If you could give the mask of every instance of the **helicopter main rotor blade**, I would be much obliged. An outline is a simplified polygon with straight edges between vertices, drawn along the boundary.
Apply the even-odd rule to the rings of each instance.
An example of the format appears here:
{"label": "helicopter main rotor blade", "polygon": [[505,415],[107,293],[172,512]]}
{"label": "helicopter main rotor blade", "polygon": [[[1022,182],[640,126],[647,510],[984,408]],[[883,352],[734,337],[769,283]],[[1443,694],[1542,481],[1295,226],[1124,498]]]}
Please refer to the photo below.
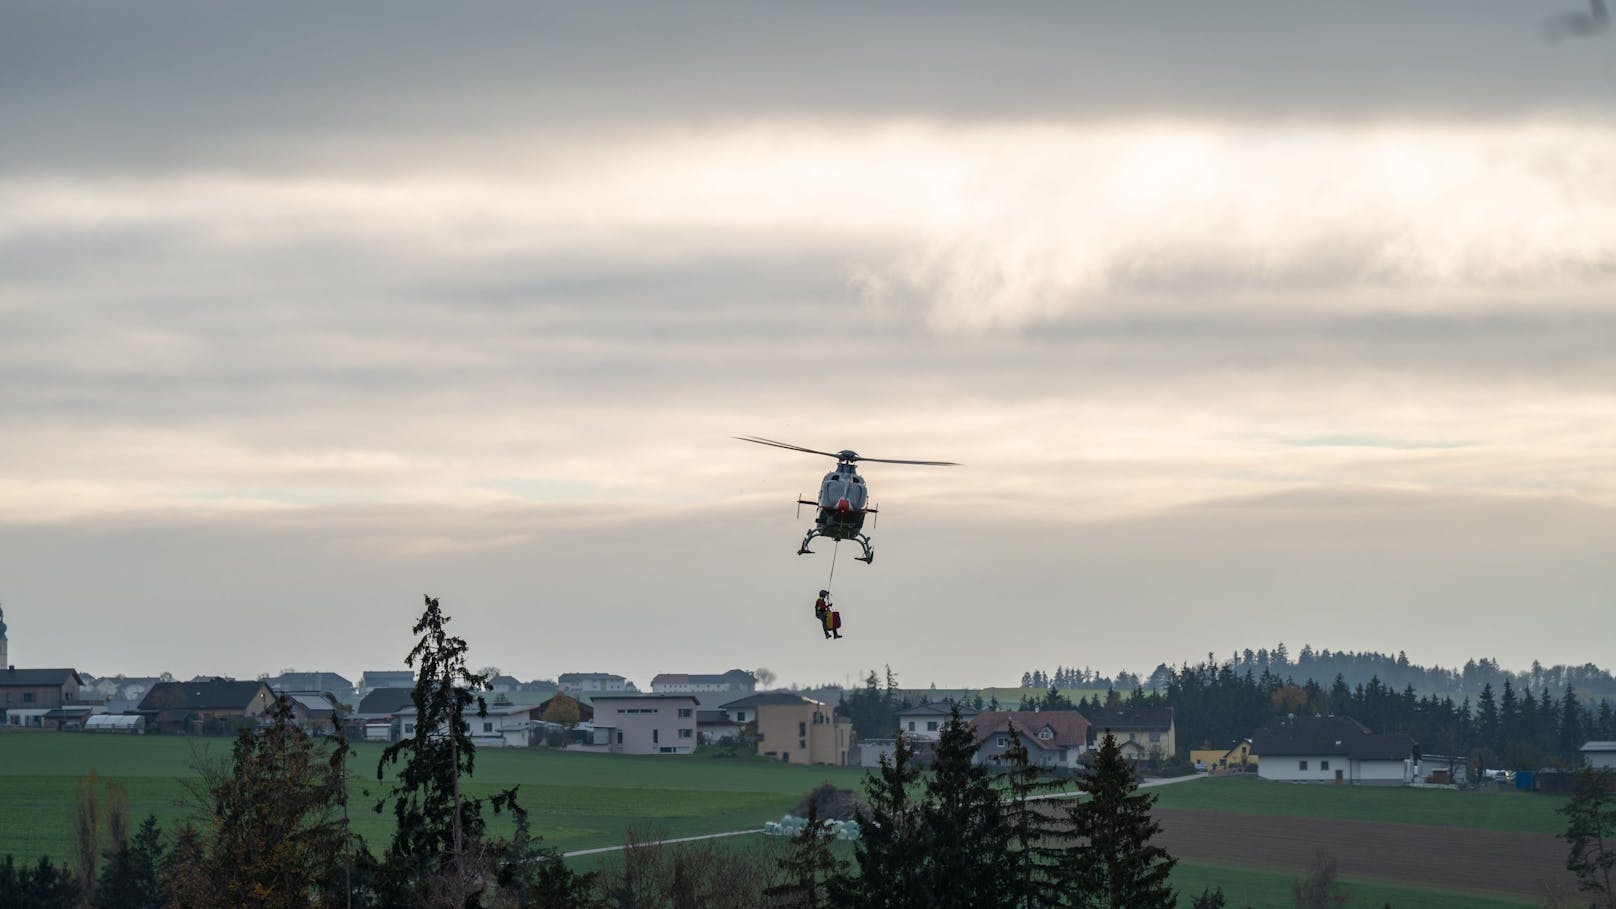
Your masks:
{"label": "helicopter main rotor blade", "polygon": [[742,437],[738,436],[733,438],[740,440],[808,453],[816,454],[839,459],[840,455],[836,453],[821,451],[758,437]]}
{"label": "helicopter main rotor blade", "polygon": [[912,460],[890,459],[874,458],[859,456],[856,460],[863,462],[870,462],[917,465],[932,466],[963,466],[956,462],[933,461],[923,460]]}

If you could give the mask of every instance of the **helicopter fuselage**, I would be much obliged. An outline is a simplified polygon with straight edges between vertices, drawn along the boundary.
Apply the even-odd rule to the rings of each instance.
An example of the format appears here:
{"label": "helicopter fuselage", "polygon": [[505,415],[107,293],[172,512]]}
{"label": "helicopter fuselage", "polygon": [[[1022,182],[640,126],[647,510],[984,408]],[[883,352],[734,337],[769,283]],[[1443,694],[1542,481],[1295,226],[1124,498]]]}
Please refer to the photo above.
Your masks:
{"label": "helicopter fuselage", "polygon": [[843,463],[823,478],[817,504],[816,526],[821,535],[838,540],[853,539],[861,533],[866,515],[872,510],[867,507],[868,491],[863,480],[852,463]]}

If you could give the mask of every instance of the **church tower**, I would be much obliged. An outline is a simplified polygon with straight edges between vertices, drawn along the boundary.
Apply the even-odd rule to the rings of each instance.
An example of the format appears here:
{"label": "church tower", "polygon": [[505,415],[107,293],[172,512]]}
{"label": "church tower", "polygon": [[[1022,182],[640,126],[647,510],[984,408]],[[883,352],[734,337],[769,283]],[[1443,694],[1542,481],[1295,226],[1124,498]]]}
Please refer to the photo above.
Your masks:
{"label": "church tower", "polygon": [[10,667],[6,634],[6,628],[3,615],[3,609],[0,609],[0,671]]}

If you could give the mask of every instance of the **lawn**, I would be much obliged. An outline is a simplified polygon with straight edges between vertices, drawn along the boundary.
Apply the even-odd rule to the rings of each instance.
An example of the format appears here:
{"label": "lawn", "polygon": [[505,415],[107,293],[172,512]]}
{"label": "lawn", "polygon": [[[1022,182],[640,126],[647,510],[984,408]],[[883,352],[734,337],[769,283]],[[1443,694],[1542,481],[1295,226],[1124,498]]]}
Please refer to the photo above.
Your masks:
{"label": "lawn", "polygon": [[[855,789],[864,776],[858,768],[787,766],[765,761],[682,756],[624,756],[529,750],[482,750],[477,755],[476,773],[465,789],[475,797],[519,785],[522,804],[531,811],[535,830],[551,845],[564,850],[619,844],[629,827],[652,828],[671,837],[758,827],[791,809],[810,789],[826,780]],[[93,767],[103,779],[126,787],[134,821],[153,813],[169,831],[192,811],[185,803],[193,755],[227,755],[230,739],[156,736],[107,736],[64,734],[0,734],[0,854],[66,856],[77,783]],[[351,765],[359,778],[351,788],[354,828],[376,848],[385,843],[391,832],[391,817],[371,812],[378,790],[374,772],[382,746],[362,743]],[[506,826],[497,820],[490,825],[496,833]]]}
{"label": "lawn", "polygon": [[1318,817],[1552,834],[1563,833],[1566,820],[1556,812],[1565,804],[1563,798],[1515,792],[1494,792],[1278,783],[1258,780],[1254,773],[1206,779],[1156,788],[1160,807],[1308,817]]}
{"label": "lawn", "polygon": [[[1222,888],[1228,909],[1292,909],[1295,905],[1291,886],[1301,875],[1256,870],[1205,863],[1180,861],[1175,867],[1172,880],[1179,894],[1179,906],[1188,906],[1191,897],[1198,896],[1206,889]],[[1400,909],[1518,909],[1541,906],[1539,901],[1480,896],[1381,883],[1343,877],[1342,882],[1350,896],[1345,909],[1380,909],[1387,905]]]}

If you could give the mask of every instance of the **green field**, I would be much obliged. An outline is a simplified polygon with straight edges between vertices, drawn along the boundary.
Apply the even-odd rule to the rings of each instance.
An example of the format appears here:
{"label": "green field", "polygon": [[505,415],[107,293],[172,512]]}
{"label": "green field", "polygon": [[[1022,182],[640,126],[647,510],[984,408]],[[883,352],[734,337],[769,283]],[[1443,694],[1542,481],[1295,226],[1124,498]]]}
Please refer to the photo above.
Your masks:
{"label": "green field", "polygon": [[[1256,870],[1205,863],[1180,861],[1174,870],[1173,883],[1179,894],[1179,905],[1187,906],[1192,896],[1198,896],[1206,889],[1222,888],[1228,909],[1291,909],[1295,906],[1291,886],[1302,875]],[[1379,909],[1388,904],[1397,909],[1518,909],[1541,906],[1539,901],[1479,896],[1383,883],[1343,877],[1342,881],[1349,894],[1348,909]]]}
{"label": "green field", "polygon": [[[763,761],[681,756],[621,756],[529,749],[479,750],[475,775],[465,789],[475,797],[520,784],[521,803],[531,811],[535,830],[552,846],[565,850],[620,844],[628,827],[652,828],[671,837],[759,827],[791,809],[811,789],[827,779],[845,787],[857,787],[863,772],[855,768],[788,766]],[[166,830],[192,812],[185,803],[193,753],[227,754],[230,739],[72,734],[0,734],[0,854],[66,856],[76,787],[92,767],[106,780],[126,787],[134,820],[155,813]],[[378,788],[374,774],[381,746],[358,745],[352,767],[361,778],[351,787],[354,827],[375,847],[387,842],[392,818],[371,812]],[[506,828],[497,820],[490,825],[496,833]]]}
{"label": "green field", "polygon": [[1540,833],[1556,835],[1565,830],[1565,819],[1556,812],[1565,802],[1560,798],[1516,792],[1472,792],[1448,790],[1342,786],[1264,782],[1249,774],[1213,778],[1156,788],[1160,807],[1308,817],[1318,817]]}

